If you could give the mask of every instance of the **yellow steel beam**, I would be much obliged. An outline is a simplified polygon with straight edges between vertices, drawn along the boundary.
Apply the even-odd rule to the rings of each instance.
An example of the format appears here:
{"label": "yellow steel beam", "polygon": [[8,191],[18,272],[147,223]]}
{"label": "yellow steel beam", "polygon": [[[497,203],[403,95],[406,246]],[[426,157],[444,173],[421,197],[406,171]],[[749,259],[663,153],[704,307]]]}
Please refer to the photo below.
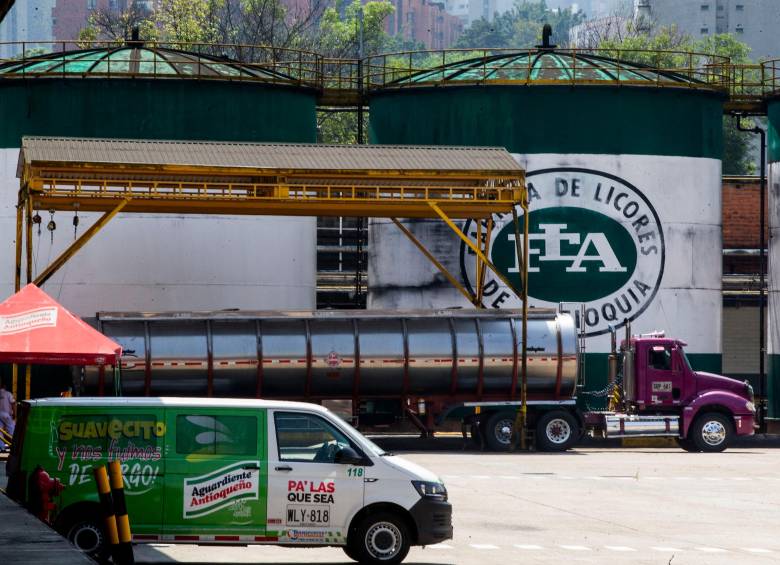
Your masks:
{"label": "yellow steel beam", "polygon": [[79,250],[99,231],[124,208],[131,201],[127,199],[119,202],[111,211],[107,212],[100,218],[75,241],[58,257],[34,280],[34,284],[41,286],[69,259]]}
{"label": "yellow steel beam", "polygon": [[487,266],[515,295],[522,299],[522,294],[515,286],[515,285],[504,276],[487,257],[478,246],[473,243],[468,237],[447,215],[435,202],[428,202],[429,205],[436,213],[465,244],[476,253]]}
{"label": "yellow steel beam", "polygon": [[[484,285],[486,278],[486,274],[487,264],[479,260],[480,268],[479,272],[477,275],[477,296],[480,302],[482,302],[484,291]],[[493,225],[493,219],[492,215],[487,218],[487,223],[484,244],[479,241],[480,237],[478,235],[478,244],[482,247],[484,256],[487,256],[489,252],[489,248],[492,235]],[[482,223],[477,219],[477,224],[478,226]]]}
{"label": "yellow steel beam", "polygon": [[482,302],[469,292],[427,249],[405,226],[395,218],[390,218],[393,222],[401,231],[434,265],[457,290],[466,297],[466,299],[477,307],[484,308]]}
{"label": "yellow steel beam", "polygon": [[32,281],[33,259],[33,238],[32,234],[33,226],[33,216],[32,199],[27,197],[25,209],[26,239],[26,281],[28,284]]}
{"label": "yellow steel beam", "polygon": [[26,205],[26,193],[20,189],[17,207],[16,228],[15,253],[15,292],[19,291],[21,287],[22,242],[23,234],[23,224],[24,212]]}
{"label": "yellow steel beam", "polygon": [[[482,296],[483,286],[482,281],[484,277],[484,272],[481,260],[479,256],[475,254],[476,284],[476,296],[477,300],[482,301]],[[481,243],[482,237],[482,229],[481,220],[476,220],[477,241]]]}
{"label": "yellow steel beam", "polygon": [[[263,198],[240,200],[227,200],[148,199],[133,197],[124,209],[125,213],[223,214],[234,215],[330,216],[335,217],[344,216],[426,218],[431,219],[439,218],[423,199],[418,201],[358,199],[285,199]],[[72,211],[77,203],[81,212],[108,212],[125,200],[121,196],[101,198],[86,197],[60,197],[37,194],[33,198],[33,204],[36,209],[63,211]],[[497,212],[509,213],[513,204],[511,201],[494,200],[474,201],[464,199],[438,200],[437,205],[453,218],[485,218]]]}

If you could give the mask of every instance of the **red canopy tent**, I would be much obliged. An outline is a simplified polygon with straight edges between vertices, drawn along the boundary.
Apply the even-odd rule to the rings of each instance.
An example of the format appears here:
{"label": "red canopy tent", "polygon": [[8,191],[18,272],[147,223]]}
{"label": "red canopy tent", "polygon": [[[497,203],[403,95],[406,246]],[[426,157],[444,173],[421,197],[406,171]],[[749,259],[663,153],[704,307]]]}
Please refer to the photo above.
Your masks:
{"label": "red canopy tent", "polygon": [[121,346],[111,340],[68,311],[34,284],[29,284],[0,304],[0,362],[19,364],[89,365],[117,365],[122,353]]}

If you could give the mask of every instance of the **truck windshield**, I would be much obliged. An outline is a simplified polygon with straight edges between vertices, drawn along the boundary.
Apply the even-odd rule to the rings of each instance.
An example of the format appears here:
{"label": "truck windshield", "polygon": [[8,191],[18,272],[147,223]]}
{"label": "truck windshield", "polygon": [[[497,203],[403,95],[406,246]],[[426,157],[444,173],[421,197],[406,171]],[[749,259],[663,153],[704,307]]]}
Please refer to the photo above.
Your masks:
{"label": "truck windshield", "polygon": [[685,352],[684,350],[681,346],[677,348],[680,354],[680,355],[688,369],[692,371],[693,370]]}

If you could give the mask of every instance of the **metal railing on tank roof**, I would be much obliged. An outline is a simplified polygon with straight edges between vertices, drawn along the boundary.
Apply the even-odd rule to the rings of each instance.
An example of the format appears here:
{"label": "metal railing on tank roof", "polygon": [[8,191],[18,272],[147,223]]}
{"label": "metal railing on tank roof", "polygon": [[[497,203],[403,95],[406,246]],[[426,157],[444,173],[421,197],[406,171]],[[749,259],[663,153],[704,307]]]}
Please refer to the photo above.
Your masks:
{"label": "metal railing on tank roof", "polygon": [[780,59],[775,59],[766,61],[761,64],[763,93],[766,96],[770,96],[780,94]]}
{"label": "metal railing on tank roof", "polygon": [[283,84],[321,89],[323,85],[323,57],[310,51],[256,45],[134,41],[57,41],[53,42],[20,42],[0,43],[0,53],[7,55],[0,59],[0,78],[133,78],[226,80]]}
{"label": "metal railing on tank roof", "polygon": [[369,57],[364,62],[364,83],[367,89],[474,84],[608,84],[703,89],[728,91],[730,78],[728,58],[692,52],[607,49],[560,49],[540,48],[527,50],[507,49],[456,49],[402,52]]}

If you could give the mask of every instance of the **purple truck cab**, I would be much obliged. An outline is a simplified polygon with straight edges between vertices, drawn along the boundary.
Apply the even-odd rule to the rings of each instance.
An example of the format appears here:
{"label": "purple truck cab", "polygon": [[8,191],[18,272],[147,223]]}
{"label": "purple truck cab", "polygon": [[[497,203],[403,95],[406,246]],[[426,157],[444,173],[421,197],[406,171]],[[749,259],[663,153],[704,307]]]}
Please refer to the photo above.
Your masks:
{"label": "purple truck cab", "polygon": [[746,382],[710,373],[693,371],[684,352],[685,343],[676,339],[638,336],[630,340],[630,354],[625,356],[627,364],[631,363],[634,367],[625,367],[624,374],[630,379],[632,371],[635,378],[635,389],[626,381],[626,399],[629,406],[634,405],[638,414],[673,415],[679,417],[679,440],[682,447],[694,451],[719,451],[725,448],[733,436],[752,435],[755,429],[755,408],[752,387]]}

